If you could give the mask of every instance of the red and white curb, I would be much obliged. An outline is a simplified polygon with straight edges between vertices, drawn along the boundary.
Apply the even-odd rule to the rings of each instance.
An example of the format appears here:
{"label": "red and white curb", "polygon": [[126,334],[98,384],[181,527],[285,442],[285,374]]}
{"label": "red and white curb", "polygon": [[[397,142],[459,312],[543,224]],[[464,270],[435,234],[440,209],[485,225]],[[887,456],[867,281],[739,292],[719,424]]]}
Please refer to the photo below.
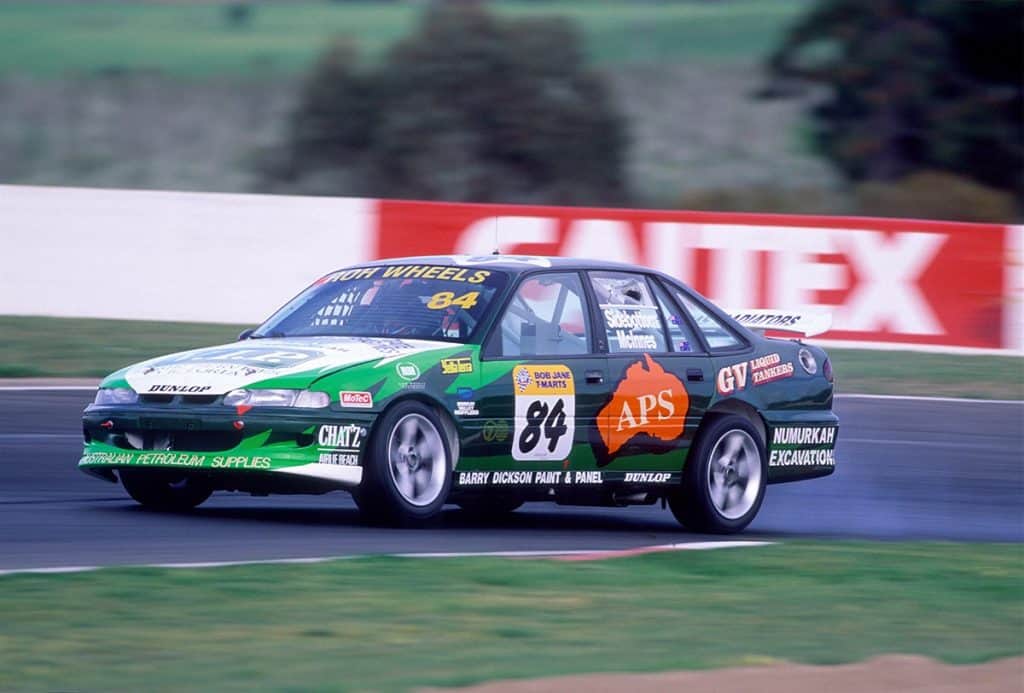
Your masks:
{"label": "red and white curb", "polygon": [[60,574],[88,572],[111,568],[200,569],[256,565],[314,564],[364,558],[387,557],[431,559],[460,558],[545,558],[574,561],[600,560],[666,552],[695,550],[700,551],[719,549],[753,547],[776,544],[768,541],[707,541],[678,543],[621,549],[543,550],[464,552],[434,552],[329,556],[254,560],[162,563],[97,566],[62,566],[12,569],[0,569],[0,576],[23,574]]}

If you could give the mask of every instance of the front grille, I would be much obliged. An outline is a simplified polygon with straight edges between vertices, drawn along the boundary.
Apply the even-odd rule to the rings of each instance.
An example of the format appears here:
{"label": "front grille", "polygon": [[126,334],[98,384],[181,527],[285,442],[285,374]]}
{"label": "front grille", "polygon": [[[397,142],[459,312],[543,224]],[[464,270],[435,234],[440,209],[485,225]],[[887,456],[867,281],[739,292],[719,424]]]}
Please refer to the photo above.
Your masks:
{"label": "front grille", "polygon": [[220,395],[185,395],[163,394],[144,394],[139,396],[140,403],[147,404],[156,404],[161,405],[173,403],[191,405],[205,405],[212,404],[218,401]]}
{"label": "front grille", "polygon": [[219,395],[181,395],[181,401],[186,404],[200,405],[211,404],[217,401]]}
{"label": "front grille", "polygon": [[214,452],[230,450],[238,446],[242,439],[242,433],[235,431],[181,431],[137,430],[135,431],[124,431],[112,434],[110,442],[123,449],[140,450],[164,450],[198,452]]}

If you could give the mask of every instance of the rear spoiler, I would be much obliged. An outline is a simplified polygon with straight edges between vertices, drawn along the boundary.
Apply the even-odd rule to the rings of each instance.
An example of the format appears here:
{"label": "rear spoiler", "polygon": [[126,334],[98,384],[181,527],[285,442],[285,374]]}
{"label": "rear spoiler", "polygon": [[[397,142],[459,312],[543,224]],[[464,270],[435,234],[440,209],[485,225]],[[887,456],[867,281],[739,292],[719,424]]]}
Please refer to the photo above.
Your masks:
{"label": "rear spoiler", "polygon": [[728,311],[731,317],[745,327],[761,334],[768,332],[775,333],[786,333],[786,336],[797,335],[808,337],[824,333],[830,329],[832,324],[832,313],[818,312],[789,311],[770,309],[745,309]]}

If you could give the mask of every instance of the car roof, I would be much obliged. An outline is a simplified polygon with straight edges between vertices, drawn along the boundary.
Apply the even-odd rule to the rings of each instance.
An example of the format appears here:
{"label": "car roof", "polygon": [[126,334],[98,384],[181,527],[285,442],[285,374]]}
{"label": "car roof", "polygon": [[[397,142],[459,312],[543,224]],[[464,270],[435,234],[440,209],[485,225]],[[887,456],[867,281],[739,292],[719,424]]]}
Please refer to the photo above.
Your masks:
{"label": "car roof", "polygon": [[588,259],[545,256],[497,255],[470,256],[465,255],[437,255],[391,258],[362,263],[358,266],[415,265],[441,265],[500,270],[516,275],[541,269],[563,269],[568,270],[587,269],[660,273],[652,269],[633,264],[618,262]]}

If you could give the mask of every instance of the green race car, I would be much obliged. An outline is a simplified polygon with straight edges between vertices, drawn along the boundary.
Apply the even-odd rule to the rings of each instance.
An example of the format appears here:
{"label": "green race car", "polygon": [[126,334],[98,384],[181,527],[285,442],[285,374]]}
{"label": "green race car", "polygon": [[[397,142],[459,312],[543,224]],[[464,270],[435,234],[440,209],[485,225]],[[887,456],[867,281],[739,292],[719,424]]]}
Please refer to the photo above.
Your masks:
{"label": "green race car", "polygon": [[764,337],[761,330],[802,331],[817,318],[776,311],[745,311],[735,319],[673,278],[642,267],[585,260],[494,255],[485,257],[441,256],[387,260],[337,271],[321,278],[256,329],[243,332],[236,343],[184,352],[139,363],[106,377],[83,417],[85,445],[79,468],[123,487],[140,504],[167,509],[192,508],[220,489],[255,494],[351,491],[361,511],[374,521],[413,525],[430,520],[449,502],[478,513],[510,512],[526,501],[611,506],[664,502],[688,529],[735,533],[749,524],[759,510],[767,484],[832,474],[837,428],[831,367],[823,350],[796,340]]}

